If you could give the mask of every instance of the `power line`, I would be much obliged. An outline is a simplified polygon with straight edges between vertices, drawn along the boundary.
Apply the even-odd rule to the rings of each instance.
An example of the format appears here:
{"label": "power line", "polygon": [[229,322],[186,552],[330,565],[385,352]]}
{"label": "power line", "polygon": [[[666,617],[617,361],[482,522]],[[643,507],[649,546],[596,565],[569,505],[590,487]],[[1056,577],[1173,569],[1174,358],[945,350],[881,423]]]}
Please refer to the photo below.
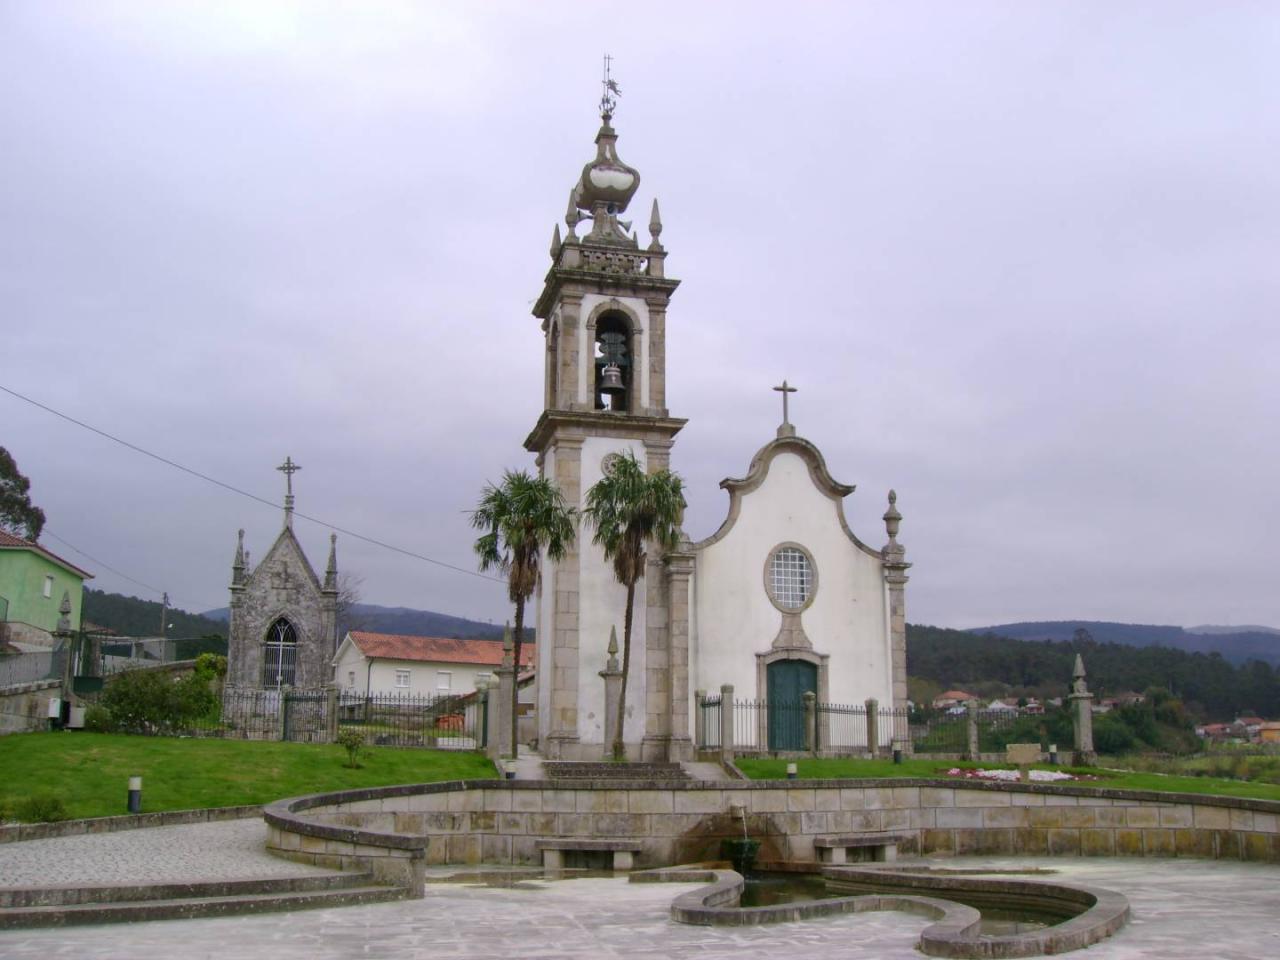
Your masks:
{"label": "power line", "polygon": [[[0,390],[35,407],[129,449],[187,474],[262,504],[278,509],[282,509],[279,504],[198,471],[146,449],[62,412],[1,384]],[[497,583],[507,583],[502,579],[453,565],[354,531],[295,510],[295,515],[304,519],[364,542],[459,573]]]}
{"label": "power line", "polygon": [[[165,591],[137,579],[89,554],[51,531],[46,526],[42,531],[42,535],[47,535],[74,552],[84,557],[92,563],[109,571],[124,579],[156,594],[164,595]],[[217,605],[201,602],[205,609],[215,609]]]}

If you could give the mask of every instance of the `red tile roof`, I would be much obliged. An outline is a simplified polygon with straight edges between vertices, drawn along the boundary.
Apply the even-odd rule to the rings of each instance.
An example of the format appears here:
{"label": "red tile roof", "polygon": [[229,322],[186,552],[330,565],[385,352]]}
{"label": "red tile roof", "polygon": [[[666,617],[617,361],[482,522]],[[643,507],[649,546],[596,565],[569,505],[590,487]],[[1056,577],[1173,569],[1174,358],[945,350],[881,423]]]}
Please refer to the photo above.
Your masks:
{"label": "red tile roof", "polygon": [[38,543],[24,539],[8,532],[0,530],[0,549],[30,549],[42,555],[61,566],[86,579],[92,579],[93,575],[53,553]]}
{"label": "red tile roof", "polygon": [[[432,661],[497,666],[502,665],[502,641],[392,635],[353,630],[350,635],[353,642],[366,657],[375,658],[417,661]],[[521,665],[527,667],[535,665],[536,644],[526,642],[521,645]]]}

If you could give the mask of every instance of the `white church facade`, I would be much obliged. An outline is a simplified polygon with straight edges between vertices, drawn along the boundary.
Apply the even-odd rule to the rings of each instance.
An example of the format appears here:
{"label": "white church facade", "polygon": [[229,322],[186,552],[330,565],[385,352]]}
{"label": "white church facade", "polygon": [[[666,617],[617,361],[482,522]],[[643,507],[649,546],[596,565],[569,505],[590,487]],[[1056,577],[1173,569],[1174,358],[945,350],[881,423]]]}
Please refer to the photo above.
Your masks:
{"label": "white church facade", "polygon": [[[631,759],[681,760],[692,757],[697,693],[733,684],[735,696],[782,708],[812,691],[822,703],[906,705],[905,588],[908,564],[897,536],[900,519],[893,492],[884,517],[889,541],[879,549],[862,542],[848,526],[842,503],[855,489],[832,478],[817,446],[798,436],[785,412],[776,436],[755,454],[744,477],[721,482],[730,496],[729,514],[715,534],[697,543],[686,538],[666,555],[651,547],[637,592],[624,738]],[[666,276],[658,205],[653,202],[646,247],[619,220],[638,190],[640,174],[618,158],[611,103],[606,97],[595,159],[586,165],[570,193],[565,236],[556,227],[551,248],[552,264],[534,309],[546,338],[544,408],[526,443],[543,475],[554,479],[570,505],[582,510],[587,490],[609,470],[612,458],[629,450],[650,473],[668,468],[675,439],[686,421],[672,416],[666,405],[666,328],[669,303],[680,282]],[[587,532],[581,530],[578,542],[558,563],[545,559],[537,599],[538,733],[541,752],[552,759],[597,759],[606,749],[605,670],[611,629],[622,631],[625,592]],[[762,726],[760,748],[795,748]]]}

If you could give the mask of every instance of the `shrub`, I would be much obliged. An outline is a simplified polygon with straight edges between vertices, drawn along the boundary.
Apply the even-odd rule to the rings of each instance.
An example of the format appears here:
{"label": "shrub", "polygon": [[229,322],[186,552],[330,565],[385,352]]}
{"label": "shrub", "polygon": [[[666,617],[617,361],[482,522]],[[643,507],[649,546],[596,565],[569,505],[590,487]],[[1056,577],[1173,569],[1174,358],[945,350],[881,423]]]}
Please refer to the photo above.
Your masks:
{"label": "shrub", "polygon": [[14,814],[18,820],[29,822],[55,822],[69,819],[69,814],[61,797],[47,791],[28,796],[18,801],[14,809]]}
{"label": "shrub", "polygon": [[195,675],[201,677],[207,681],[224,679],[227,673],[228,661],[226,656],[209,652],[198,654],[195,664]]}
{"label": "shrub", "polygon": [[150,669],[136,669],[118,675],[106,684],[100,704],[109,712],[111,723],[117,731],[129,733],[172,733],[191,725],[193,721],[215,709],[218,700],[210,689],[207,679],[195,674],[177,680],[164,671]]}
{"label": "shrub", "polygon": [[346,749],[348,757],[347,767],[354,769],[359,768],[358,758],[365,742],[364,734],[359,731],[351,728],[347,728],[340,731],[337,736],[337,743]]}
{"label": "shrub", "polygon": [[115,728],[110,711],[100,704],[92,704],[87,708],[85,716],[85,731],[106,733],[113,732]]}
{"label": "shrub", "polygon": [[1093,736],[1095,748],[1099,753],[1112,755],[1125,753],[1133,749],[1137,740],[1130,728],[1120,717],[1109,713],[1096,718],[1093,729]]}

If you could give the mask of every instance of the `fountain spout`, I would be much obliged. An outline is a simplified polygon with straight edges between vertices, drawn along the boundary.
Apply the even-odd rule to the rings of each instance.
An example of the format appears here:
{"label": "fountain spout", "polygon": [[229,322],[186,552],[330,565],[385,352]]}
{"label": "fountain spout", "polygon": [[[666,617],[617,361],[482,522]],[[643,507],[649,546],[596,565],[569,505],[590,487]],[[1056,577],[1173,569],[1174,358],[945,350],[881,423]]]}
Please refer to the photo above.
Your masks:
{"label": "fountain spout", "polygon": [[730,820],[741,819],[743,834],[742,839],[725,839],[721,846],[721,856],[731,862],[734,870],[743,875],[752,870],[761,845],[760,841],[751,839],[748,833],[746,808],[744,804],[734,803],[729,806]]}

